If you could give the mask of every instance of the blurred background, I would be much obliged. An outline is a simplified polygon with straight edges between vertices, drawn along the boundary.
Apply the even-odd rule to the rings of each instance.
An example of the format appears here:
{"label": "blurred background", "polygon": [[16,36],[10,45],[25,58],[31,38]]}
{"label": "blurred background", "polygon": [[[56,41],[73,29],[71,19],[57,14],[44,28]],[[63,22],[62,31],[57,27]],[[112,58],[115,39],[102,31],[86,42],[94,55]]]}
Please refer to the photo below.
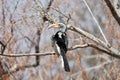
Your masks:
{"label": "blurred background", "polygon": [[[70,68],[70,73],[64,71],[60,64],[61,64],[60,58],[59,58],[55,55],[40,56],[39,59],[38,65],[34,66],[27,66],[28,65],[32,65],[36,63],[36,57],[32,56],[33,57],[1,57],[0,68],[0,80],[15,80],[15,78],[18,80],[120,80],[120,61],[118,60],[95,49],[89,47],[87,48],[81,48],[70,51],[67,52],[67,57],[69,62]],[[6,54],[10,54],[15,53],[15,54],[24,53],[30,54],[35,53],[42,53],[51,52],[54,50],[51,46],[51,36],[57,31],[59,30],[55,29],[47,29],[50,24],[49,22],[45,22],[40,15],[36,9],[36,5],[34,1],[35,0],[1,0],[0,3],[0,40],[5,43],[8,42],[7,46],[4,53]],[[95,22],[91,16],[87,8],[82,0],[53,0],[50,9],[47,9],[49,4],[50,0],[39,0],[40,4],[41,4],[43,9],[49,13],[56,22],[62,22],[66,24],[70,24],[74,26],[82,29],[90,33],[104,41],[104,40]],[[113,17],[109,9],[104,1],[105,0],[86,0],[88,3],[94,15],[101,26],[102,29],[107,39],[111,45],[119,50],[120,48],[120,28],[119,26]],[[79,44],[80,45],[84,44],[86,42],[91,42],[90,40],[86,38],[81,35],[69,30],[68,31],[69,47],[74,46]],[[13,73],[12,72],[13,76],[8,74],[4,74],[4,71],[2,71],[5,67],[5,62],[9,68],[13,68],[17,65],[22,66],[26,66],[17,70]],[[71,18],[68,22],[67,20],[70,14]],[[113,0],[110,1],[113,2]]]}

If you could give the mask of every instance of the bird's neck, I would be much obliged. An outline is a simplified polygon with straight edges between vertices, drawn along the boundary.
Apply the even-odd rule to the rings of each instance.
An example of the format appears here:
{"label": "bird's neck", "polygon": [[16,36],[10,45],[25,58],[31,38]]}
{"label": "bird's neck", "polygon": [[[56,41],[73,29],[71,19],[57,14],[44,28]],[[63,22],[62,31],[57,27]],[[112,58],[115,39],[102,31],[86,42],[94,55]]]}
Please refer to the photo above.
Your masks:
{"label": "bird's neck", "polygon": [[67,30],[67,28],[65,24],[61,23],[59,23],[59,26],[61,26],[60,31],[62,32],[66,32]]}
{"label": "bird's neck", "polygon": [[61,33],[62,32],[66,32],[67,28],[65,27],[61,27],[63,28],[60,28]]}

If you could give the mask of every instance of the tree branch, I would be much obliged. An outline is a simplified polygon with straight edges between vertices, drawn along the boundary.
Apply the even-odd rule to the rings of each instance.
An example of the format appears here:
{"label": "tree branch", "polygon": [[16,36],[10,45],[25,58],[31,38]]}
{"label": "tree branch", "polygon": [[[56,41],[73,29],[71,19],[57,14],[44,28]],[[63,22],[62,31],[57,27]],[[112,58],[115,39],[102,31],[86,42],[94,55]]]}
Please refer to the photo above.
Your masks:
{"label": "tree branch", "polygon": [[55,55],[55,53],[53,52],[50,52],[46,53],[34,53],[28,54],[30,53],[25,53],[13,54],[0,54],[1,56],[12,57],[17,57],[30,56],[42,56],[51,55]]}
{"label": "tree branch", "polygon": [[115,10],[115,9],[111,3],[110,0],[104,0],[109,8],[114,18],[115,18],[119,25],[120,25],[120,18]]}
{"label": "tree branch", "polygon": [[69,29],[78,33],[84,36],[98,44],[109,51],[109,53],[108,54],[112,56],[120,59],[120,52],[116,49],[107,44],[101,40],[89,33],[79,28],[75,27],[69,25],[68,27]]}
{"label": "tree branch", "polygon": [[38,0],[34,0],[35,4],[37,5],[37,9],[42,16],[43,18],[43,20],[48,21],[51,23],[55,23],[55,22],[51,17],[50,15],[49,17],[49,14],[43,10]]}
{"label": "tree branch", "polygon": [[54,0],[50,0],[50,1],[47,8],[47,12],[48,12]]}
{"label": "tree branch", "polygon": [[[12,57],[18,57],[31,56],[44,56],[51,55],[55,55],[55,52],[47,52],[45,53],[34,53],[28,54],[30,53],[26,53],[12,54],[0,54],[1,56]],[[98,50],[106,53],[109,54],[110,52],[104,49],[99,47],[96,45],[92,43],[88,43],[86,44],[80,45],[76,45],[69,48],[68,47],[68,51],[74,50],[80,48],[85,48],[90,47],[94,48]]]}

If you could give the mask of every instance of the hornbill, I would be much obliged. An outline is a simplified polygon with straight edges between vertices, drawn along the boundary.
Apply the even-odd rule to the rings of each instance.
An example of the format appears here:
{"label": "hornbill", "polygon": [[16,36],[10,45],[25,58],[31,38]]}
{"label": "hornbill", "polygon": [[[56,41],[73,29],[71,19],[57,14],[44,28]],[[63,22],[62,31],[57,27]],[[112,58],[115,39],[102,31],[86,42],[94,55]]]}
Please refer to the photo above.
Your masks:
{"label": "hornbill", "polygon": [[60,30],[58,31],[53,35],[51,39],[52,41],[52,47],[54,48],[55,52],[57,55],[57,56],[61,58],[62,63],[62,67],[64,67],[64,69],[66,72],[70,72],[70,70],[68,62],[66,55],[66,54],[68,47],[68,41],[66,32],[67,28],[65,24],[61,23],[56,23],[58,24],[52,24],[49,28],[51,27],[56,28],[58,28]]}

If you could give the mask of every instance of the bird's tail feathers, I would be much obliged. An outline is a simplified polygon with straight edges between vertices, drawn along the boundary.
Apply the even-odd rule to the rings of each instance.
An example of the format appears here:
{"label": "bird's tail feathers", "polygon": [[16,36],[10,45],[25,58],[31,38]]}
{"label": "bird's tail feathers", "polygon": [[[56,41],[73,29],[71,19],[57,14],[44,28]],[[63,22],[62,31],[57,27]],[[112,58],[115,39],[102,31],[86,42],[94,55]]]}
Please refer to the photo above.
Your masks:
{"label": "bird's tail feathers", "polygon": [[70,70],[67,58],[65,53],[64,50],[61,50],[61,56],[60,56],[62,63],[62,67],[64,67],[65,71],[70,72]]}

